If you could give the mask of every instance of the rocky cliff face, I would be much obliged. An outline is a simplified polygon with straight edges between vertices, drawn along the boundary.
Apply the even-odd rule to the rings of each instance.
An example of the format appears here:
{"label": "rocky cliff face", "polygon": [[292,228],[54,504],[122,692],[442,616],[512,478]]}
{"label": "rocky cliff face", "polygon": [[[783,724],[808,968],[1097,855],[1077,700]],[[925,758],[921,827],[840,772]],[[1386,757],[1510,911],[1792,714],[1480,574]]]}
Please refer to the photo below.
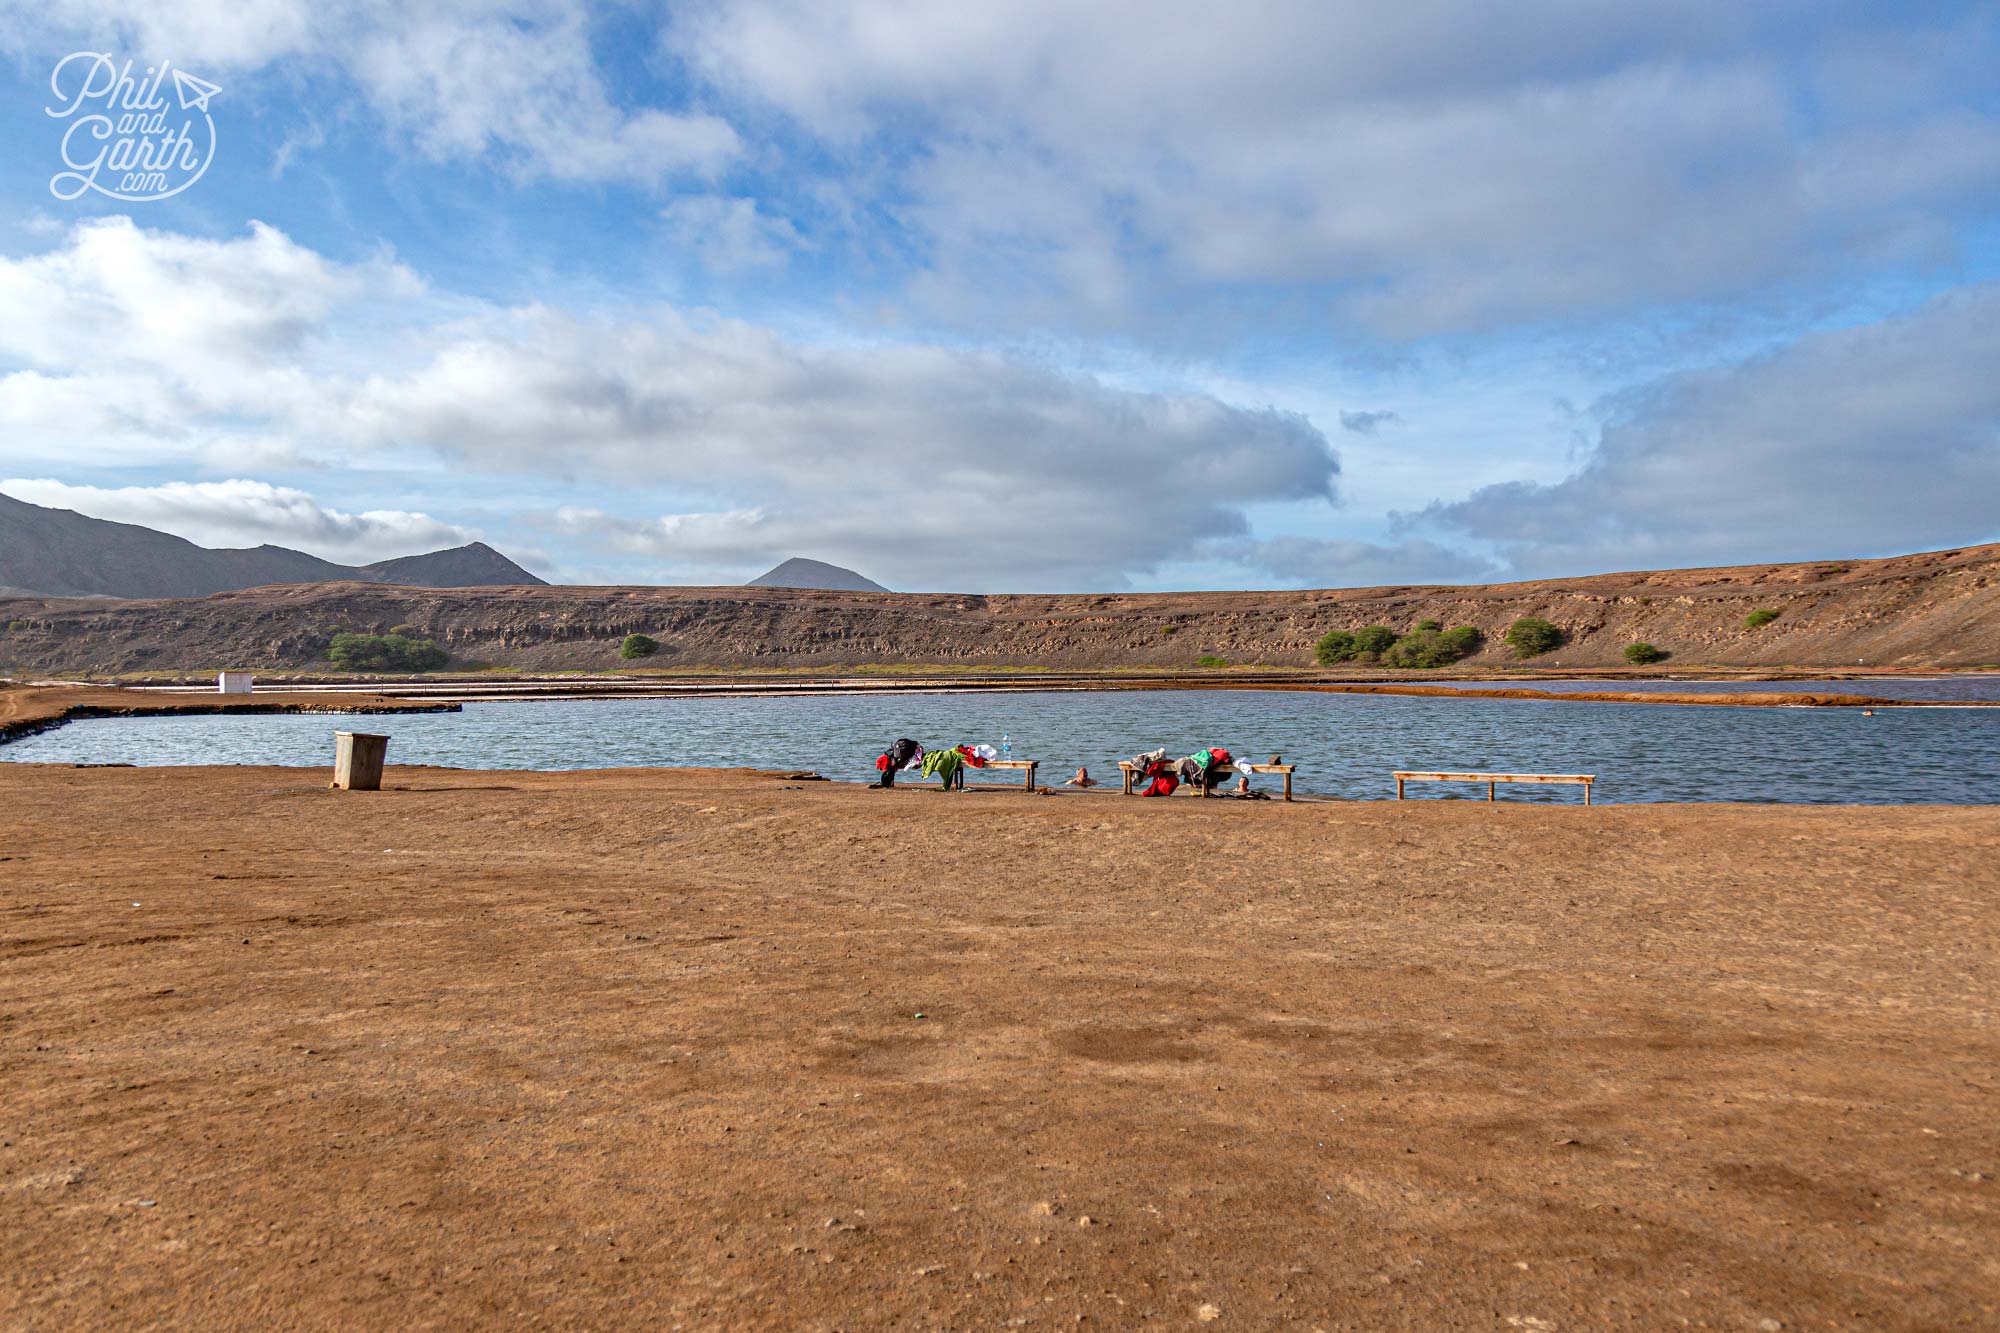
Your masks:
{"label": "rocky cliff face", "polygon": [[[1188,666],[1208,654],[1239,664],[1310,665],[1314,641],[1328,630],[1381,623],[1401,631],[1426,618],[1481,628],[1489,644],[1468,666],[1512,663],[1499,638],[1516,616],[1538,615],[1562,627],[1569,641],[1536,665],[1620,666],[1625,645],[1643,639],[1671,653],[1670,666],[1972,666],[2000,663],[2000,544],[1880,560],[1617,574],[1509,585],[1272,592],[1001,596],[859,593],[786,589],[504,587],[439,590],[345,583],[262,588],[196,599],[114,603],[36,599],[0,600],[0,669],[18,673],[325,668],[325,644],[332,631],[411,625],[446,646],[457,661],[542,669],[617,668],[617,644],[630,632],[650,634],[664,645],[647,667],[794,667],[935,662],[958,667]],[[1771,625],[1745,630],[1744,617],[1762,607],[1781,613]]]}

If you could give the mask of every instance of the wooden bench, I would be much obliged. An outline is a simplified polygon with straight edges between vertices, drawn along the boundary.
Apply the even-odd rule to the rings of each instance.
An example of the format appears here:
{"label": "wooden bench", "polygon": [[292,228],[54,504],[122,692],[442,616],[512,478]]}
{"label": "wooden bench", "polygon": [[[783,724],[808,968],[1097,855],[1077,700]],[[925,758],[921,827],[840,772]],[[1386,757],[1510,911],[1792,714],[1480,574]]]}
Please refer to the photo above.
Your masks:
{"label": "wooden bench", "polygon": [[[1283,801],[1293,801],[1292,780],[1296,765],[1288,764],[1254,764],[1249,766],[1252,772],[1260,774],[1280,774],[1283,778]],[[1124,795],[1131,795],[1140,776],[1140,771],[1129,761],[1120,760],[1119,765],[1121,771]],[[1206,796],[1211,793],[1203,788],[1201,795]],[[1231,764],[1229,771],[1239,771]]]}
{"label": "wooden bench", "polygon": [[[990,759],[984,763],[984,769],[1010,769],[1025,770],[1025,789],[1032,793],[1035,788],[1035,776],[1039,761],[1030,760]],[[972,766],[966,765],[960,768],[959,772],[962,776]]]}
{"label": "wooden bench", "polygon": [[1409,781],[1445,781],[1486,782],[1489,790],[1489,802],[1496,799],[1495,788],[1498,783],[1565,784],[1582,786],[1585,806],[1591,805],[1591,787],[1596,775],[1570,774],[1527,774],[1472,772],[1431,772],[1397,771],[1392,774],[1396,781],[1398,801],[1405,799],[1404,784]]}

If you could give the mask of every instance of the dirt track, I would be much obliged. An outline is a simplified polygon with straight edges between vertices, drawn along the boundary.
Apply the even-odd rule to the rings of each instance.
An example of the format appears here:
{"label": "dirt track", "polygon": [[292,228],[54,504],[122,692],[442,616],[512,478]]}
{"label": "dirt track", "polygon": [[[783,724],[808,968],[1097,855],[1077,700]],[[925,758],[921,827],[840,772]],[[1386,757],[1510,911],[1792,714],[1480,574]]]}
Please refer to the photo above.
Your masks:
{"label": "dirt track", "polygon": [[2000,809],[1560,808],[1437,802],[1322,806],[865,790],[741,775],[392,771],[385,793],[335,793],[311,770],[80,770],[0,766],[0,1327],[458,1327],[499,1323],[602,1327],[1169,1326],[1376,1328],[1990,1328],[2000,1323]]}

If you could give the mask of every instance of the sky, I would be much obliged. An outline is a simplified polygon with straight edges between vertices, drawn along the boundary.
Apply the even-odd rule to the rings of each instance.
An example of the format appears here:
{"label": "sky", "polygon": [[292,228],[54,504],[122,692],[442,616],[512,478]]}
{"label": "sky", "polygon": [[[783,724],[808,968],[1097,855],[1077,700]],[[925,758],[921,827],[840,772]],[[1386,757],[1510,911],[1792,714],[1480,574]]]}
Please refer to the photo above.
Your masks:
{"label": "sky", "polygon": [[356,564],[482,539],[555,583],[738,583],[793,555],[848,565],[895,589],[992,592],[1464,583],[1663,567],[1878,556],[2000,539],[2000,4],[1409,0],[1405,3],[1136,0],[746,0],[659,5],[627,0],[0,0],[0,493],[226,546],[273,542]]}

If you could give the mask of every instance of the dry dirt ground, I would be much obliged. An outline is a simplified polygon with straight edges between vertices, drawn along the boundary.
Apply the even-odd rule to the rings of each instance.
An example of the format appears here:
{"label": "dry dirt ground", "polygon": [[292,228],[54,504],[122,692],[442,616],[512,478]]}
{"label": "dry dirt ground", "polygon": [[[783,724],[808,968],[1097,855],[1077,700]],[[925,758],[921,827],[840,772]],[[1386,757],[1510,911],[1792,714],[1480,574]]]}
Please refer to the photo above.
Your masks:
{"label": "dry dirt ground", "polygon": [[382,793],[330,792],[323,769],[92,770],[0,764],[0,1327],[1123,1327],[1915,1329],[2000,1326],[2000,809],[1489,806],[1482,802],[1316,805],[863,789],[753,775],[621,771],[562,775],[393,769]]}

